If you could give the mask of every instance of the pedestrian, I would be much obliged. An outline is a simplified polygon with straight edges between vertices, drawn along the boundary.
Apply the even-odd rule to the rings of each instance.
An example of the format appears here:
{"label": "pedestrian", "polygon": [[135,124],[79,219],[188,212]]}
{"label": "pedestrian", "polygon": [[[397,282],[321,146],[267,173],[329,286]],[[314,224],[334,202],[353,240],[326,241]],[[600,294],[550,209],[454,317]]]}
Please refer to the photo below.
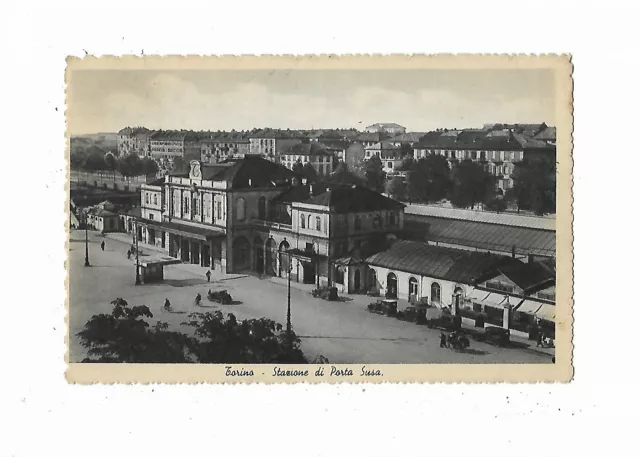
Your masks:
{"label": "pedestrian", "polygon": [[539,331],[537,337],[536,347],[544,347],[543,342],[544,336],[543,332]]}
{"label": "pedestrian", "polygon": [[441,332],[440,339],[440,347],[442,348],[447,346],[447,338],[445,334]]}
{"label": "pedestrian", "polygon": [[106,250],[105,249],[105,243],[106,242],[102,241],[101,246],[102,251]]}
{"label": "pedestrian", "polygon": [[131,257],[131,250],[128,250],[127,253],[127,258],[130,259]]}
{"label": "pedestrian", "polygon": [[211,271],[209,270],[208,269],[206,273],[207,281],[208,282],[210,282],[211,275]]}

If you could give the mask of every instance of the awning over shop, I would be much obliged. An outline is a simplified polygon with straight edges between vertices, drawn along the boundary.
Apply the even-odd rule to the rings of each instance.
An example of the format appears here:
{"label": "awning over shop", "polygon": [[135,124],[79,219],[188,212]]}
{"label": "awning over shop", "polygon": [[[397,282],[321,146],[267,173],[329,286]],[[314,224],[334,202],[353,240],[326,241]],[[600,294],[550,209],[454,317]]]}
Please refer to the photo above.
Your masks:
{"label": "awning over shop", "polygon": [[467,295],[466,299],[469,300],[479,303],[484,299],[487,298],[490,293],[490,292],[484,290],[474,289],[471,293]]}
{"label": "awning over shop", "polygon": [[293,257],[305,260],[314,260],[318,259],[325,258],[325,256],[309,251],[294,248],[286,251],[286,252]]}
{"label": "awning over shop", "polygon": [[535,314],[536,317],[553,322],[555,321],[555,316],[556,310],[555,305],[547,304],[545,302]]}
{"label": "awning over shop", "polygon": [[524,299],[515,309],[515,311],[533,315],[545,304],[538,302]]}
{"label": "awning over shop", "polygon": [[352,257],[344,257],[336,259],[335,259],[334,263],[337,265],[341,265],[345,266],[357,264],[361,264],[363,262],[360,260],[358,260]]}
{"label": "awning over shop", "polygon": [[476,301],[476,302],[486,306],[489,306],[494,308],[503,309],[505,304],[507,303],[508,296],[494,293],[490,293],[480,302]]}
{"label": "awning over shop", "polygon": [[161,221],[154,221],[143,219],[138,221],[148,227],[189,238],[205,241],[225,235],[224,231],[212,228],[207,228],[187,225],[174,222]]}

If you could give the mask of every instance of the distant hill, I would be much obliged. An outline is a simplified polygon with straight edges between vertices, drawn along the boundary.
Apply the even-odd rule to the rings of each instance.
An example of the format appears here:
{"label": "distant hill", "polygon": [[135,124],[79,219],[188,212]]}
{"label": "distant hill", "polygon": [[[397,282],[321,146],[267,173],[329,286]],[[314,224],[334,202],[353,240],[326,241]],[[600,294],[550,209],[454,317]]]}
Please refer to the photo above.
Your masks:
{"label": "distant hill", "polygon": [[105,152],[112,151],[115,155],[117,152],[117,133],[104,132],[94,134],[78,135],[72,136],[70,139],[71,153],[85,154],[90,149],[96,151],[100,150]]}

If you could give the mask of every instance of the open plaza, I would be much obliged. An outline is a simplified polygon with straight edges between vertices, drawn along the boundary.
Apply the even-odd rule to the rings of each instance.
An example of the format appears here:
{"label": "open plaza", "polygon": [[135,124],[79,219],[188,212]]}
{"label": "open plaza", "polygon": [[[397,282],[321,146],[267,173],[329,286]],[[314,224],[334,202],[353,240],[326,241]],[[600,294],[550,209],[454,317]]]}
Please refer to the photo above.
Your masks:
{"label": "open plaza", "polygon": [[[164,280],[156,283],[135,285],[135,257],[126,258],[132,242],[131,234],[114,233],[103,236],[97,231],[88,231],[90,267],[84,266],[85,254],[85,230],[70,230],[69,285],[69,362],[80,362],[87,356],[76,335],[94,314],[111,312],[111,301],[122,297],[132,305],[148,305],[155,316],[149,322],[162,321],[168,323],[171,329],[188,333],[190,328],[180,324],[187,320],[188,313],[219,310],[235,314],[240,319],[267,317],[284,325],[286,320],[287,284],[284,279],[266,275],[225,273],[213,269],[210,284],[205,275],[208,268],[186,262],[164,267]],[[371,298],[360,294],[342,295],[339,301],[327,301],[311,296],[312,285],[293,282],[291,290],[291,314],[294,331],[301,337],[301,347],[308,359],[312,361],[320,354],[334,363],[551,363],[551,353],[535,350],[535,342],[515,339],[513,346],[504,348],[473,341],[470,348],[461,352],[439,347],[440,330],[370,313],[366,310]],[[204,298],[208,290],[228,290],[234,300],[233,305],[221,305],[203,299],[203,307],[195,304],[195,297],[199,292]],[[161,248],[140,243],[141,260],[162,254]],[[168,297],[174,312],[166,312],[161,308]],[[99,246],[104,241],[104,252]]]}

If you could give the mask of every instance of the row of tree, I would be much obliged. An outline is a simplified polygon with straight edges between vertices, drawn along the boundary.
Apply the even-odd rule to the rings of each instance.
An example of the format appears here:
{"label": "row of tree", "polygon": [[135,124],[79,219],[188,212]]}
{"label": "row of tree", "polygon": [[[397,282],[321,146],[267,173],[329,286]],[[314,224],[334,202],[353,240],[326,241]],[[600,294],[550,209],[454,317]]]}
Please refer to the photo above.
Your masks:
{"label": "row of tree", "polygon": [[428,203],[438,202],[444,199],[449,200],[453,206],[463,208],[472,208],[482,205],[484,209],[500,212],[505,210],[509,204],[515,205],[518,211],[523,210],[531,211],[538,215],[555,213],[556,179],[555,164],[552,158],[541,156],[526,157],[523,161],[515,163],[511,175],[514,186],[504,193],[496,187],[497,177],[487,171],[484,164],[470,160],[454,161],[452,167],[445,157],[438,155],[430,155],[417,161],[410,157],[405,159],[401,167],[406,173],[406,177],[397,177],[387,180],[381,160],[375,156],[365,161],[356,170],[350,171],[344,163],[340,164],[329,180],[349,184],[361,184],[377,192],[385,192],[392,197],[401,201]]}
{"label": "row of tree", "polygon": [[192,313],[183,325],[195,330],[190,334],[169,330],[168,324],[159,321],[152,326],[148,321],[154,317],[148,306],[131,306],[121,297],[112,302],[113,308],[111,313],[94,315],[78,334],[82,346],[88,349],[86,359],[82,362],[111,363],[279,363],[309,363],[300,349],[300,341],[293,331],[287,333],[280,324],[265,318],[238,321],[233,314],[224,315],[220,310],[213,313]]}
{"label": "row of tree", "polygon": [[135,154],[129,154],[125,156],[117,157],[111,152],[104,153],[103,151],[92,148],[86,154],[72,153],[70,156],[70,163],[71,169],[75,169],[92,172],[99,171],[105,171],[118,172],[125,176],[130,176],[147,175],[156,173],[159,169],[157,164],[152,158],[146,157],[142,159]]}

